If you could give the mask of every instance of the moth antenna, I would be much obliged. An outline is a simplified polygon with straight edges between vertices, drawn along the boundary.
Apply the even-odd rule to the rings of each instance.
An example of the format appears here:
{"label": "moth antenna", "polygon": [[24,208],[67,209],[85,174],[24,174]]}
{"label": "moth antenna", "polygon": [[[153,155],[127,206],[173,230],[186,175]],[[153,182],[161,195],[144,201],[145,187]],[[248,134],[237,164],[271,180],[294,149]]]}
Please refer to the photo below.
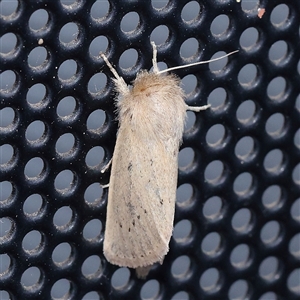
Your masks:
{"label": "moth antenna", "polygon": [[239,50],[234,50],[236,51],[230,52],[230,53],[217,58],[205,61],[198,62],[185,65],[179,66],[174,67],[159,71],[158,70],[158,74],[160,74],[171,71],[179,69],[185,68],[202,64],[205,64],[211,62],[217,61],[229,56],[235,53],[239,52]]}
{"label": "moth antenna", "polygon": [[157,49],[156,45],[152,40],[151,44],[153,49],[153,57],[152,61],[153,67],[153,72],[156,73],[160,73],[158,68],[157,61]]}
{"label": "moth antenna", "polygon": [[106,56],[102,53],[100,53],[101,58],[102,57],[106,64],[109,68],[111,72],[112,72],[116,79],[116,81],[119,91],[125,94],[129,92],[129,90],[124,80],[121,76],[120,77],[115,69],[108,60]]}

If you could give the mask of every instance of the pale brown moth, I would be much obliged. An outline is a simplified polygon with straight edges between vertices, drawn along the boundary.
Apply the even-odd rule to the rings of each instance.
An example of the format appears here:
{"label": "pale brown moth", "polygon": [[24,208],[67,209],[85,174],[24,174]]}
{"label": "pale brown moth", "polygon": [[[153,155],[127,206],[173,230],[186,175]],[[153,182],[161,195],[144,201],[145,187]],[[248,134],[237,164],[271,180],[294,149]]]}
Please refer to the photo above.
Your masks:
{"label": "pale brown moth", "polygon": [[137,269],[138,277],[145,277],[152,265],[158,262],[162,264],[163,260],[169,249],[169,242],[172,235],[176,195],[178,168],[178,153],[183,133],[187,109],[196,112],[208,109],[210,105],[196,107],[188,106],[184,100],[184,94],[180,86],[180,80],[174,74],[162,75],[160,74],[180,68],[184,68],[217,60],[237,52],[235,51],[216,59],[200,62],[159,71],[156,59],[156,47],[153,42],[153,72],[143,71],[139,73],[130,89],[109,62],[105,55],[100,54],[115,77],[114,81],[118,95],[116,103],[118,114],[119,127],[113,156],[109,188],[104,243],[104,255],[109,262],[119,266]]}

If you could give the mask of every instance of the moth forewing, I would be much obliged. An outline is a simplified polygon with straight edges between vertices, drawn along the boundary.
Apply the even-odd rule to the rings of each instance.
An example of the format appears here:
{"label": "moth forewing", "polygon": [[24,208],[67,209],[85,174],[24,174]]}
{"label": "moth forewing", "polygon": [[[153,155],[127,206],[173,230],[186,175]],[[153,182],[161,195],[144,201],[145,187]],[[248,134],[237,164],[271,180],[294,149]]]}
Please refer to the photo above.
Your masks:
{"label": "moth forewing", "polygon": [[[160,75],[143,73],[141,79],[138,75],[137,83],[129,94],[120,99],[120,124],[112,164],[107,211],[107,217],[104,244],[104,254],[109,261],[117,265],[135,268],[151,265],[162,260],[168,251],[168,246],[172,233],[176,194],[177,176],[177,160],[179,144],[183,130],[185,114],[185,104],[182,97],[177,96],[182,94],[176,79],[168,75],[169,79],[163,81],[163,85],[155,82]],[[168,120],[168,125],[164,127],[165,119],[162,113],[168,106],[168,99],[165,99],[176,86],[177,94],[172,101],[173,107],[168,111],[172,114]],[[152,90],[155,86],[155,92],[149,93],[149,86],[144,88],[144,96],[140,96],[140,89],[143,89],[142,85],[149,75],[152,79]],[[137,102],[131,105],[129,101]]]}

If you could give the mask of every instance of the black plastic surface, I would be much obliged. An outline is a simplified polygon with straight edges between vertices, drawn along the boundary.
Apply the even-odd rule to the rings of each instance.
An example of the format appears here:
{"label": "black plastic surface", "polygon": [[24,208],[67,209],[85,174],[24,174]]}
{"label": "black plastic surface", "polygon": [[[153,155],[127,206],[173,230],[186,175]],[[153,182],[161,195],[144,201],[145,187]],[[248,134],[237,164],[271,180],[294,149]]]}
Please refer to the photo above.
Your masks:
{"label": "black plastic surface", "polygon": [[[0,173],[0,299],[174,299],[300,299],[300,92],[300,1],[261,1],[259,7],[266,10],[260,19],[256,4],[231,0],[117,1],[50,1],[22,1],[0,2],[0,154],[1,158]],[[120,269],[108,263],[102,253],[107,197],[107,189],[102,190],[98,183],[107,184],[110,173],[101,174],[100,170],[112,156],[117,130],[112,75],[98,54],[102,50],[129,85],[139,70],[152,68],[151,39],[158,45],[158,60],[170,67],[208,59],[239,49],[238,53],[217,64],[202,65],[176,71],[188,91],[187,100],[188,105],[212,104],[211,109],[196,114],[190,113],[179,159],[179,185],[173,236],[170,243],[170,250],[162,266],[155,266],[145,281],[137,279],[133,270]],[[184,22],[186,9],[197,18]],[[134,28],[133,23],[138,14],[139,20]],[[62,29],[67,23],[66,36]]]}

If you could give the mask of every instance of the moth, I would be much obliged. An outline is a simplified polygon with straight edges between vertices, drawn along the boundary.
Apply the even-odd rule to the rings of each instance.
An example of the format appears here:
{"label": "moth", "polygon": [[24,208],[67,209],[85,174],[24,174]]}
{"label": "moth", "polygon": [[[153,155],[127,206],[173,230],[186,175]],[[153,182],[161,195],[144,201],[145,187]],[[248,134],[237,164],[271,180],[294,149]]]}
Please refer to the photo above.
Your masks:
{"label": "moth", "polygon": [[161,265],[169,249],[169,242],[172,236],[175,206],[178,170],[178,153],[182,139],[187,109],[196,112],[208,109],[210,105],[196,107],[188,106],[184,100],[184,93],[180,86],[180,80],[173,74],[161,75],[165,73],[180,68],[192,66],[217,60],[237,52],[233,52],[220,58],[167,69],[162,71],[158,70],[156,45],[152,41],[153,53],[153,71],[141,71],[136,77],[131,88],[127,86],[123,78],[119,76],[104,54],[100,54],[115,77],[114,81],[118,95],[116,102],[119,126],[115,148],[113,156],[109,186],[104,242],[104,255],[109,262],[115,265],[136,269],[138,276],[142,278],[146,276],[152,265],[159,262]]}

